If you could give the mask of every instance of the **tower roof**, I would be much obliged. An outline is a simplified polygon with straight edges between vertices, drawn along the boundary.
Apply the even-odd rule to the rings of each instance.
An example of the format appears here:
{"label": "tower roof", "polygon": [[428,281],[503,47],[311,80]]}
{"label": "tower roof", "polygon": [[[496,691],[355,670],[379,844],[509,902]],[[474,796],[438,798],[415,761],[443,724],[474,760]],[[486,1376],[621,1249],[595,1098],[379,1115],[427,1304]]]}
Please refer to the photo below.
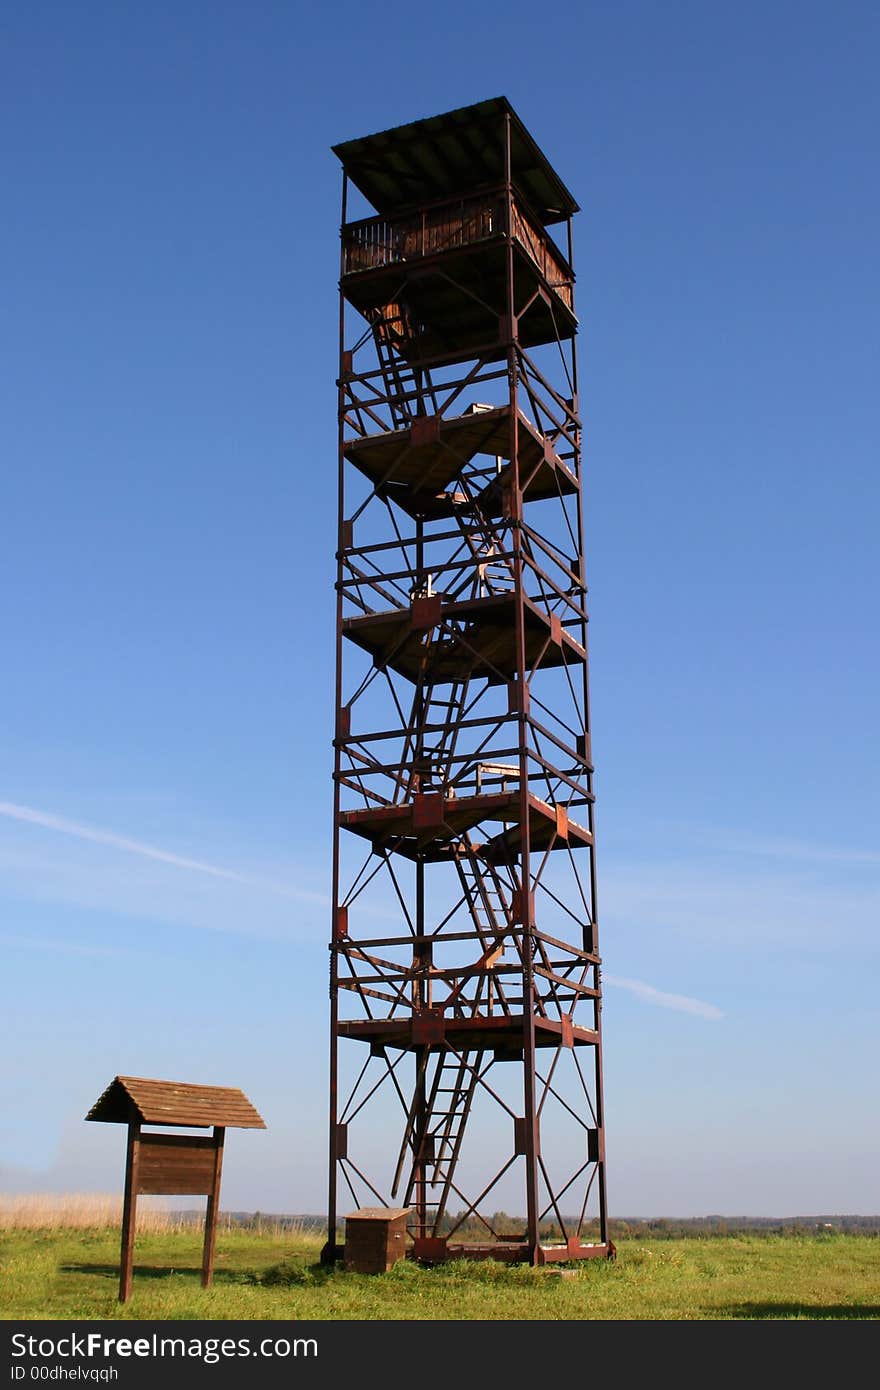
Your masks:
{"label": "tower roof", "polygon": [[579,210],[577,203],[506,99],[502,96],[342,143],[332,147],[349,177],[380,214],[388,215],[405,207],[434,201],[505,181],[504,125],[507,114],[511,119],[511,177],[543,224],[560,222]]}

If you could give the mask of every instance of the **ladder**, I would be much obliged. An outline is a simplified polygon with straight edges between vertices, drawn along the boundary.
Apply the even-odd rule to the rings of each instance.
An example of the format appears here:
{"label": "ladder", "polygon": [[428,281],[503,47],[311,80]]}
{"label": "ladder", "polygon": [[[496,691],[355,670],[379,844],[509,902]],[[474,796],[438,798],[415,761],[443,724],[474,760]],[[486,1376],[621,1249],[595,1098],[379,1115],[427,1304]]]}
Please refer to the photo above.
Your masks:
{"label": "ladder", "polygon": [[480,1075],[484,1052],[457,1052],[450,1048],[443,1050],[438,1060],[426,1107],[424,1127],[421,1136],[414,1136],[414,1158],[404,1201],[405,1206],[411,1205],[417,1174],[421,1167],[428,1187],[441,1189],[435,1205],[434,1234],[438,1231],[451,1192],[467,1118]]}
{"label": "ladder", "polygon": [[461,597],[469,587],[471,598],[483,597],[512,592],[514,587],[514,562],[512,558],[501,559],[495,558],[504,552],[504,545],[492,520],[486,516],[476,499],[466,494],[467,499],[454,509],[454,519],[462,533],[464,541],[474,561],[473,571],[464,570],[462,580],[456,589],[449,593],[450,597]]}
{"label": "ladder", "polygon": [[[446,683],[442,686],[424,686],[421,695],[421,711],[418,707],[419,691],[414,697],[412,718],[413,742],[419,751],[414,761],[414,770],[419,773],[420,789],[447,792],[453,780],[452,763],[467,695],[469,681],[465,678]],[[439,689],[445,689],[448,684],[448,698],[434,693]],[[431,725],[441,725],[441,728],[431,729]],[[425,743],[426,738],[434,742]]]}
{"label": "ladder", "polygon": [[[465,845],[466,855],[456,858],[456,865],[465,901],[484,952],[483,959],[488,963],[491,958],[498,959],[509,945],[515,945],[515,938],[507,937],[510,919],[510,907],[508,890],[495,865],[480,860],[466,838]],[[490,974],[478,978],[475,997],[471,1004],[472,1012],[477,1009],[484,986],[486,990],[485,1006],[491,1016],[497,1004],[502,1013],[509,1015],[511,1011],[501,979]],[[457,1004],[456,1011],[460,1013],[463,1007]]]}
{"label": "ladder", "polygon": [[401,354],[401,349],[412,338],[405,312],[399,305],[392,303],[382,307],[372,319],[371,326],[381,373],[386,392],[393,430],[409,428],[414,417],[426,414],[425,397],[431,397],[435,414],[437,406],[434,390],[428,373],[422,369],[413,369]]}

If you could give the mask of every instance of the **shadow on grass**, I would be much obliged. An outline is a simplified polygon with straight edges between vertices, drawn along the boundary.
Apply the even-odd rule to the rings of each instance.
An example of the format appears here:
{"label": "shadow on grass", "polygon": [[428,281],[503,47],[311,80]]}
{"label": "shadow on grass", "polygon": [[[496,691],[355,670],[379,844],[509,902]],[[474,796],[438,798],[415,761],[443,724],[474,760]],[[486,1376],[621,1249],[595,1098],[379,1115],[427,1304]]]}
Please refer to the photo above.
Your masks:
{"label": "shadow on grass", "polygon": [[[334,1276],[334,1268],[318,1264],[306,1265],[283,1261],[264,1270],[245,1269],[233,1270],[214,1267],[214,1285],[292,1286],[306,1284],[319,1286]],[[181,1275],[201,1279],[201,1266],[149,1266],[134,1264],[133,1277],[159,1280]],[[59,1268],[62,1273],[104,1277],[119,1281],[119,1264],[78,1263],[66,1263]]]}
{"label": "shadow on grass", "polygon": [[[135,1264],[133,1270],[134,1277],[152,1278],[156,1279],[165,1278],[178,1274],[192,1274],[200,1277],[201,1271],[200,1267],[173,1266],[147,1266]],[[69,1263],[60,1266],[60,1272],[111,1277],[118,1280],[120,1272],[118,1264]]]}
{"label": "shadow on grass", "polygon": [[745,1303],[728,1305],[725,1311],[731,1318],[754,1319],[875,1319],[880,1318],[880,1304],[835,1304],[823,1305],[806,1303],[774,1302]]}

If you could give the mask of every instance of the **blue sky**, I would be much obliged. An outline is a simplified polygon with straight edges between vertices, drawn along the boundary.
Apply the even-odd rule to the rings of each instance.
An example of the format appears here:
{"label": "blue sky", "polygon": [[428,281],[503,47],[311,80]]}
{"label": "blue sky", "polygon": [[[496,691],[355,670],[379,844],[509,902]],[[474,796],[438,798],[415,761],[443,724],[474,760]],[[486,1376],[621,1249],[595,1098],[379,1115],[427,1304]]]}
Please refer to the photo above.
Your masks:
{"label": "blue sky", "polygon": [[255,1210],[317,1211],[323,1208],[335,516],[335,355],[339,177],[330,144],[503,92],[581,201],[575,241],[586,445],[593,696],[603,934],[609,1197],[614,1215],[877,1213],[880,1134],[876,1093],[880,814],[877,735],[878,317],[880,11],[871,3],[559,3],[549,15],[515,1],[391,15],[356,5],[35,3],[6,7],[0,25],[0,158],[3,174],[0,459],[0,1006],[6,1036],[0,1080],[0,1190],[111,1190],[121,1183],[123,1133],[81,1123],[84,1112],[116,1072],[242,1085],[269,1121],[267,1133],[230,1135],[224,1204]]}

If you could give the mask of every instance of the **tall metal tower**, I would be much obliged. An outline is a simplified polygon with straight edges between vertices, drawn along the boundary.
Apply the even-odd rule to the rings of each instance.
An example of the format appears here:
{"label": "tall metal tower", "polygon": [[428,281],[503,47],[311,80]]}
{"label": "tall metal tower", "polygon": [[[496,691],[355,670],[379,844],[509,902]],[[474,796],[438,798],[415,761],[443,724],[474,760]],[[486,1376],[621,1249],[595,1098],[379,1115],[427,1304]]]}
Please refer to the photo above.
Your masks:
{"label": "tall metal tower", "polygon": [[[338,1202],[410,1206],[413,1256],[433,1261],[461,1254],[540,1262],[613,1255],[606,1220],[599,969],[584,574],[581,439],[575,347],[571,222],[578,205],[503,97],[333,147],[343,166],[339,335],[339,502],[331,1017],[329,1259],[336,1253]],[[378,214],[348,221],[352,184]],[[564,252],[546,228],[565,228]]]}

